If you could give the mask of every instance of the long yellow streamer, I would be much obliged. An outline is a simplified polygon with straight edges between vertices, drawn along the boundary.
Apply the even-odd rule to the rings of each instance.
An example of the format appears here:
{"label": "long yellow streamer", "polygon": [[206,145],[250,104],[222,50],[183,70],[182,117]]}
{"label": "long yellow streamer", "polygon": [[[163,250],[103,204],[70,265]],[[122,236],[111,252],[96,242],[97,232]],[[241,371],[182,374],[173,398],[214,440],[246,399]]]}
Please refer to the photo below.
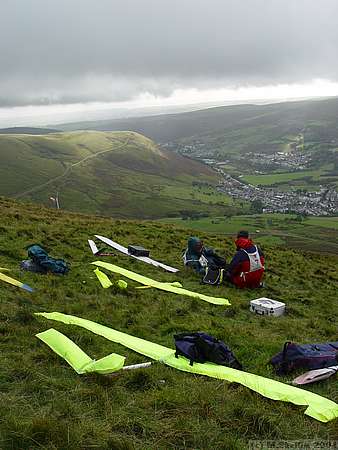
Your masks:
{"label": "long yellow streamer", "polygon": [[226,298],[213,297],[187,290],[177,286],[172,283],[159,282],[150,278],[141,275],[118,266],[100,261],[97,261],[92,263],[92,264],[106,269],[112,272],[117,273],[142,284],[146,286],[150,286],[158,289],[170,292],[177,294],[188,296],[201,299],[207,302],[218,305],[230,305],[230,302]]}
{"label": "long yellow streamer", "polygon": [[308,406],[304,413],[322,422],[327,422],[338,417],[338,405],[330,400],[311,392],[301,389],[273,380],[227,367],[209,363],[195,363],[192,367],[186,358],[182,357],[176,358],[174,350],[158,344],[126,334],[91,321],[74,316],[55,312],[53,313],[35,313],[48,319],[59,321],[68,324],[77,325],[115,342],[125,346],[139,353],[164,363],[179,370],[225,380],[239,383],[260,394],[270,399],[290,402],[297,405]]}

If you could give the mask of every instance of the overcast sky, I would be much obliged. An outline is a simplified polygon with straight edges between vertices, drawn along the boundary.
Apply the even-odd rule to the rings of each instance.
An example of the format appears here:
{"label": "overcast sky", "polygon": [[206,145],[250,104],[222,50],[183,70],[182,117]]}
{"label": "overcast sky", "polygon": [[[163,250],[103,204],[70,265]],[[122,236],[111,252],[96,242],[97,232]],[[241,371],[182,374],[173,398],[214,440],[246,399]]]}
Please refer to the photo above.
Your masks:
{"label": "overcast sky", "polygon": [[338,0],[171,0],[0,0],[0,108],[3,114],[14,107],[62,104],[66,105],[105,104],[136,102],[140,106],[146,106],[149,101],[158,104],[162,102],[193,103],[215,99],[228,100],[256,95],[260,97],[278,97],[278,89],[284,89],[284,96],[305,90],[306,95],[338,95]]}

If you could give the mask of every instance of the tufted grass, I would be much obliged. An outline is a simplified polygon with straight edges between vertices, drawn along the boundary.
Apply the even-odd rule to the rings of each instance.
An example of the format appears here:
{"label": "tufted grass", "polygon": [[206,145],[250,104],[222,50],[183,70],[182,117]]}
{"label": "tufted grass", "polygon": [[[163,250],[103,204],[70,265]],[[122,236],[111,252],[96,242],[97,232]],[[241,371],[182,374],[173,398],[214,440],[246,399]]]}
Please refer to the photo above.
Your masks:
{"label": "tufted grass", "polygon": [[[189,232],[176,226],[149,222],[125,221],[59,212],[0,198],[0,266],[11,269],[10,275],[36,288],[35,294],[30,294],[6,284],[0,283],[0,449],[55,449],[247,449],[250,439],[338,439],[338,421],[323,424],[303,415],[303,408],[287,403],[271,401],[239,385],[179,372],[155,362],[149,369],[121,373],[117,376],[78,375],[60,358],[33,335],[52,326],[72,339],[94,359],[115,352],[127,356],[126,364],[145,362],[146,358],[83,329],[45,320],[34,315],[38,311],[57,311],[77,315],[166,346],[173,347],[173,334],[182,331],[205,331],[225,341],[232,349],[247,371],[276,379],[268,363],[270,357],[280,350],[285,339],[303,343],[337,340],[337,258],[284,248],[263,246],[267,259],[266,288],[258,291],[240,291],[228,286],[217,288],[201,286],[197,277],[182,268],[180,256]],[[112,237],[123,244],[136,243],[150,247],[152,256],[183,269],[177,274],[169,274],[150,266],[119,254],[104,259],[162,281],[180,280],[186,288],[229,298],[232,307],[219,307],[199,300],[151,289],[135,290],[136,283],[128,281],[128,290],[102,289],[93,273],[92,256],[86,241],[96,233]],[[64,277],[19,272],[19,262],[26,257],[25,246],[39,242],[52,256],[65,258],[71,265],[71,272]],[[287,302],[288,314],[278,319],[256,317],[249,312],[249,299],[266,296]],[[338,402],[337,380],[333,378],[307,388]],[[234,249],[230,239],[200,233],[210,246],[220,249],[229,259]]]}

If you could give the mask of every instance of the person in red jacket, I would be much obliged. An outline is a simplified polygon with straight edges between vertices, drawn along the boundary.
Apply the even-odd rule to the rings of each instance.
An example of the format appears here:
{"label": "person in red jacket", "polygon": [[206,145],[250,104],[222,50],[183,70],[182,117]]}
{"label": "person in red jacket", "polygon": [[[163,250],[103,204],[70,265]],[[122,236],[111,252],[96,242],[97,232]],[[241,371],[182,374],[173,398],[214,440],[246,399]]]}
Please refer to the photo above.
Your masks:
{"label": "person in red jacket", "polygon": [[240,231],[235,242],[237,249],[237,251],[228,267],[227,266],[226,278],[237,287],[242,288],[257,288],[262,286],[262,279],[264,272],[264,256],[262,252],[253,242],[249,237],[249,233],[246,231]]}

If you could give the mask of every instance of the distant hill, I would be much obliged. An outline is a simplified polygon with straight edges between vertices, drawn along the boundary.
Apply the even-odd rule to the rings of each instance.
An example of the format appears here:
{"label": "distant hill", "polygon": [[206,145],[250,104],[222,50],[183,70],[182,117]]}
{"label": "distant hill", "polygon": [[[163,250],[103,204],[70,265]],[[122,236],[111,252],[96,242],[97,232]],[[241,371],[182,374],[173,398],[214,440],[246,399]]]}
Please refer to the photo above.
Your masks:
{"label": "distant hill", "polygon": [[181,211],[196,211],[200,213],[223,213],[229,201],[227,197],[221,194],[216,194],[211,186],[217,183],[218,177],[211,169],[197,162],[160,148],[150,140],[136,133],[130,132],[99,132],[86,131],[80,132],[49,134],[45,136],[37,136],[22,134],[9,134],[0,136],[0,194],[17,198],[29,199],[45,204],[51,204],[49,198],[59,191],[61,207],[70,210],[123,217],[154,218],[173,215],[179,215]]}
{"label": "distant hill", "polygon": [[167,114],[137,118],[84,122],[59,125],[57,129],[70,130],[89,129],[105,131],[130,130],[141,133],[158,142],[164,142],[182,140],[201,139],[205,141],[211,141],[220,148],[228,146],[230,148],[235,144],[238,150],[255,150],[256,146],[261,149],[263,145],[278,148],[279,143],[289,135],[293,135],[305,130],[305,139],[324,141],[338,140],[338,97],[329,99],[312,100],[278,103],[266,105],[243,105],[218,107],[195,111],[175,114]]}
{"label": "distant hill", "polygon": [[[338,98],[277,103],[266,105],[241,105],[220,107],[176,114],[169,114],[139,118],[122,119],[109,121],[88,122],[62,125],[68,129],[131,130],[140,132],[176,152],[197,159],[212,159],[226,163],[221,167],[228,173],[235,176],[277,173],[276,183],[271,177],[271,187],[275,184],[285,190],[290,188],[318,190],[323,183],[327,187],[338,187]],[[287,153],[295,149],[307,161],[304,166],[299,162],[293,166],[273,164],[267,159],[261,159],[260,154],[270,156],[279,152]],[[278,174],[295,170],[304,172],[304,178],[299,182],[279,184]],[[308,177],[308,173],[315,173],[317,177]],[[260,179],[251,177],[247,181],[255,179],[260,185]]]}
{"label": "distant hill", "polygon": [[26,134],[37,135],[41,135],[58,132],[60,130],[47,128],[26,127],[11,127],[9,128],[0,128],[0,134]]}

